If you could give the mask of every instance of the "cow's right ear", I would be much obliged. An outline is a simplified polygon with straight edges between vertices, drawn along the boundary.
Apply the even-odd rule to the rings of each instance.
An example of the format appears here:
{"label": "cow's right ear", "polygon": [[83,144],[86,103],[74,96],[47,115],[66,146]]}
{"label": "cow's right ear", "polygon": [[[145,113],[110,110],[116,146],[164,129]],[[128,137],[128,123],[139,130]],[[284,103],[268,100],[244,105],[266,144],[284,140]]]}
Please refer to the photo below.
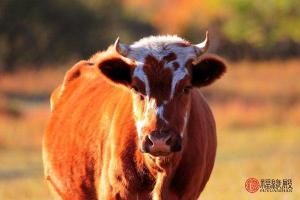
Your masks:
{"label": "cow's right ear", "polygon": [[191,67],[192,75],[192,85],[198,87],[206,86],[210,84],[223,75],[226,70],[226,66],[222,59],[216,56],[212,55],[204,55],[200,60],[195,63],[193,63]]}
{"label": "cow's right ear", "polygon": [[120,83],[126,85],[130,85],[132,80],[132,73],[134,69],[134,65],[121,57],[117,57],[113,58],[109,58],[111,59],[104,60],[98,64],[98,66],[103,75],[105,76],[112,81],[116,83]]}

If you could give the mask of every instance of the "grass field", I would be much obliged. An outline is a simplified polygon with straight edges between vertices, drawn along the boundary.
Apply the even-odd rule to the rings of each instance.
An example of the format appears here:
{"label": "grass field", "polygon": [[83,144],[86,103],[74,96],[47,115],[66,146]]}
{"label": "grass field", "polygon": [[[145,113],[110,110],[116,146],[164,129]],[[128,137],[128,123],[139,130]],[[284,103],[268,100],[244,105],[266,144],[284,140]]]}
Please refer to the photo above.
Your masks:
{"label": "grass field", "polygon": [[[213,86],[203,89],[213,110],[216,118],[218,130],[218,149],[215,167],[210,180],[202,196],[204,200],[233,199],[259,199],[263,200],[300,199],[300,175],[299,171],[300,161],[300,86],[298,77],[300,73],[300,60],[290,60],[289,61],[243,62],[230,64],[227,74]],[[0,200],[42,200],[52,199],[43,179],[43,172],[41,156],[41,138],[49,115],[48,100],[49,93],[62,79],[64,70],[49,69],[38,71],[20,71],[16,73],[0,77]],[[262,179],[281,179],[288,178],[292,180],[294,190],[290,193],[269,193],[257,192],[252,194],[247,192],[244,186],[246,179],[251,177]]]}

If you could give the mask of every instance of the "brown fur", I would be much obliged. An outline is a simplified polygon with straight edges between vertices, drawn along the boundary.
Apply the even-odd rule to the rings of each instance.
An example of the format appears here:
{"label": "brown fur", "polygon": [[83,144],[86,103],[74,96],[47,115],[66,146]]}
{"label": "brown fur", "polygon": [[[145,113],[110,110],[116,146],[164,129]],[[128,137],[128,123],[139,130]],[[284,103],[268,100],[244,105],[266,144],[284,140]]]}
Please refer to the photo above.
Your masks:
{"label": "brown fur", "polygon": [[[138,149],[138,141],[135,124],[132,114],[132,104],[131,91],[123,85],[113,83],[101,73],[98,67],[105,61],[111,59],[120,59],[132,66],[130,62],[114,52],[109,50],[106,52],[102,52],[91,58],[90,62],[84,61],[80,62],[68,71],[62,85],[52,94],[51,99],[53,106],[51,115],[43,141],[43,154],[46,177],[55,194],[64,200],[106,200],[119,199],[134,200],[138,199],[145,200],[149,199],[163,200],[196,199],[204,188],[208,180],[214,164],[216,149],[216,135],[214,118],[206,102],[198,89],[193,89],[184,99],[190,106],[186,134],[182,151],[166,157],[153,157],[141,153]],[[160,63],[150,56],[147,60],[148,65],[157,66],[157,74],[161,69]],[[168,111],[165,116],[174,124],[179,120]],[[155,79],[155,73],[151,74],[153,68],[146,70],[151,80]],[[168,72],[164,72],[162,80],[170,81]],[[159,93],[162,99],[167,95],[153,89],[154,94]],[[168,56],[167,60],[173,59],[174,56]],[[184,115],[179,111],[178,115]]]}

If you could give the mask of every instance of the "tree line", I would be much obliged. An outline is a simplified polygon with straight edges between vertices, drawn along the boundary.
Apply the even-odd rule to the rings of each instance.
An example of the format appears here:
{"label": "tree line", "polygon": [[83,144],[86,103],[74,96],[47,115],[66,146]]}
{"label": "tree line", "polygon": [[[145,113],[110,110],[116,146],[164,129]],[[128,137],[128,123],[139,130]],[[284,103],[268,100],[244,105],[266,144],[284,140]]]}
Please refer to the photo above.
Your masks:
{"label": "tree line", "polygon": [[300,55],[300,31],[299,27],[300,23],[300,0],[272,0],[264,2],[257,0],[229,0],[226,4],[221,0],[205,1],[183,1],[179,0],[171,1],[113,0],[108,1],[102,0],[1,0],[0,5],[0,71],[12,71],[19,67],[30,66],[38,67],[45,63],[63,62],[73,58],[86,58],[97,51],[105,48],[119,36],[121,40],[129,43],[144,36],[161,33],[177,33],[193,41],[198,41],[204,37],[204,33],[207,29],[213,33],[213,38],[216,45],[212,50],[232,59],[240,59],[247,58],[256,59],[296,57]]}

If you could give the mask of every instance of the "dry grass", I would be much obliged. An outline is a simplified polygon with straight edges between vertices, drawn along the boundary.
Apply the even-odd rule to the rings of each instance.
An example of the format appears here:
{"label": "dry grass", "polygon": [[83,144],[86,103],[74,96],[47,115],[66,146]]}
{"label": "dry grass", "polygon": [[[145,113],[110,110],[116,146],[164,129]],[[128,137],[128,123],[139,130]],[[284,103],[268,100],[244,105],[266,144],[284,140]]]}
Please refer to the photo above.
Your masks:
{"label": "dry grass", "polygon": [[[0,76],[0,91],[6,93],[12,93],[26,95],[45,95],[51,92],[57,85],[62,79],[65,71],[68,67],[63,66],[62,68],[51,68],[51,66],[46,66],[40,70],[28,70],[22,69],[12,74],[7,74]],[[65,65],[70,67],[73,65]]]}
{"label": "dry grass", "polygon": [[[216,199],[220,200],[227,199],[243,199],[280,200],[284,199],[293,200],[300,199],[300,191],[298,185],[300,181],[299,171],[300,161],[300,151],[299,144],[300,140],[299,127],[290,127],[274,126],[256,128],[240,129],[230,129],[223,131],[219,130],[219,143],[216,164],[210,180],[203,194],[203,199]],[[284,179],[288,178],[292,179],[294,191],[291,193],[271,193],[263,192],[249,193],[244,189],[245,180],[252,177],[259,179]]]}
{"label": "dry grass", "polygon": [[[300,176],[298,170],[300,163],[300,85],[297,80],[300,73],[300,60],[291,60],[289,61],[250,62],[243,62],[229,65],[228,73],[212,87],[205,88],[204,91],[213,110],[217,120],[219,143],[216,164],[211,178],[202,198],[204,199],[300,199],[300,192],[299,188]],[[50,195],[42,177],[41,144],[42,134],[49,114],[48,101],[49,92],[62,80],[64,70],[58,69],[54,70],[50,68],[39,71],[20,71],[15,74],[0,76],[0,199],[19,200],[51,199]],[[244,182],[248,177],[265,178],[289,178],[293,180],[294,191],[290,193],[261,193],[249,194],[244,188]]]}

